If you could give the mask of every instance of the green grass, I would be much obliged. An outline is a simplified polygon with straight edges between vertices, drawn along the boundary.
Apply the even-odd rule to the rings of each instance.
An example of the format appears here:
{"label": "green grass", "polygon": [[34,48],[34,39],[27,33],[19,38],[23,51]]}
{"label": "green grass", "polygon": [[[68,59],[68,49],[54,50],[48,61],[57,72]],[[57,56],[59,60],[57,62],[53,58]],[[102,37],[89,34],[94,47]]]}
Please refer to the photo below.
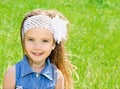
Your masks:
{"label": "green grass", "polygon": [[73,76],[75,81],[75,89],[120,89],[120,39],[119,41],[120,35],[120,0],[50,0],[1,0],[0,3],[0,73],[0,84],[1,86],[3,80],[3,76],[8,67],[15,64],[16,63],[22,58],[22,50],[20,42],[19,31],[21,23],[22,20],[26,12],[27,12],[36,8],[51,9],[56,9],[60,11],[70,20],[69,39],[67,43],[66,44],[66,49],[68,50],[70,57],[71,62],[77,67],[77,72],[79,76],[79,81],[77,81],[77,77]]}

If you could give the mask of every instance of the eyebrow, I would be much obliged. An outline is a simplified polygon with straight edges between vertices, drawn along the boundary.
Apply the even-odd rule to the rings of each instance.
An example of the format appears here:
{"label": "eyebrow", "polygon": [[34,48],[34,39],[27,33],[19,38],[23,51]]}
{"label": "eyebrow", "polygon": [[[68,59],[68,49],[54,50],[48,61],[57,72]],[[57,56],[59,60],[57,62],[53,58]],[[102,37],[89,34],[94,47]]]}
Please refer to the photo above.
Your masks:
{"label": "eyebrow", "polygon": [[[27,36],[24,38],[30,39],[34,39],[36,37],[31,37]],[[42,39],[50,40],[50,38],[39,38]]]}

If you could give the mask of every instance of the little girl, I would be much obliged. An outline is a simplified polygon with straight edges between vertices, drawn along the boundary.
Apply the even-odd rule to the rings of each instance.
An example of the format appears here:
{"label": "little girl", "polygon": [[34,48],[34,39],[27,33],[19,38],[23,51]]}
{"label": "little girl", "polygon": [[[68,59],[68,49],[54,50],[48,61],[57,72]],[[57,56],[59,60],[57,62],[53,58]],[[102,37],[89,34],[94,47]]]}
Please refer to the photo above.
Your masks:
{"label": "little girl", "polygon": [[3,84],[3,89],[71,89],[72,81],[71,76],[72,66],[69,61],[65,58],[64,47],[63,41],[67,39],[67,34],[68,20],[59,12],[55,10],[42,10],[36,9],[38,10],[34,10],[26,15],[22,22],[21,27],[20,34],[21,32],[21,41],[23,49],[23,53],[24,53],[23,59],[12,67],[8,69],[8,70],[5,74]]}

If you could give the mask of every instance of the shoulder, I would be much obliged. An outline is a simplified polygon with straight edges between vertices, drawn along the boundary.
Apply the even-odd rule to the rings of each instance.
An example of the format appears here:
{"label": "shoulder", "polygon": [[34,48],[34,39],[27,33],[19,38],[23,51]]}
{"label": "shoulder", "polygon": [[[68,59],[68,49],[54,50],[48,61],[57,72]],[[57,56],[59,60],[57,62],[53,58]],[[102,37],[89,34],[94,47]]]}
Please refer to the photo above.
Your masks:
{"label": "shoulder", "polygon": [[3,77],[8,78],[6,77],[13,78],[15,75],[15,65],[9,68],[8,69],[5,73],[5,76]]}
{"label": "shoulder", "polygon": [[62,70],[57,69],[58,73],[58,79],[61,79],[59,80],[63,79],[64,81],[64,77],[62,72],[60,71]]}
{"label": "shoulder", "polygon": [[15,85],[15,66],[13,66],[9,68],[6,72],[4,76],[3,83],[3,89],[14,89]]}
{"label": "shoulder", "polygon": [[64,77],[62,72],[60,71],[62,70],[57,69],[58,73],[57,81],[56,86],[56,88],[54,89],[64,89]]}

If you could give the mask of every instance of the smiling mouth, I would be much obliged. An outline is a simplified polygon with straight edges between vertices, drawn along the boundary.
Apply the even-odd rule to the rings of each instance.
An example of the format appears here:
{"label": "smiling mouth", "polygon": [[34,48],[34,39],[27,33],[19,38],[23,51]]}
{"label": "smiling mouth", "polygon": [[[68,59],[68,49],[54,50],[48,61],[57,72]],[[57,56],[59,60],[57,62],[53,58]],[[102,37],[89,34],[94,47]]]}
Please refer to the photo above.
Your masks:
{"label": "smiling mouth", "polygon": [[40,56],[44,53],[37,53],[33,52],[32,54],[36,56]]}

